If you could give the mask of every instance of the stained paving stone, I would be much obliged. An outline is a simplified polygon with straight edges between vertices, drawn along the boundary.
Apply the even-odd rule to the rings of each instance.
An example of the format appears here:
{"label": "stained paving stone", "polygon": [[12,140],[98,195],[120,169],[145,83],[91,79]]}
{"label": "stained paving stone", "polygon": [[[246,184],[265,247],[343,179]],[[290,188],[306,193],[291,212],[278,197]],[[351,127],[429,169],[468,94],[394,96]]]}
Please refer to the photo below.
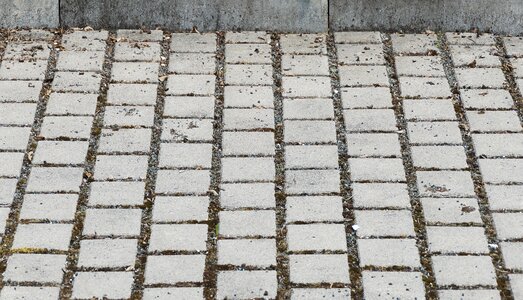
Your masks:
{"label": "stained paving stone", "polygon": [[482,289],[480,290],[438,290],[438,294],[441,300],[445,300],[456,299],[467,300],[480,299],[493,300],[497,300],[501,299],[500,294],[499,296],[499,291],[495,290]]}
{"label": "stained paving stone", "polygon": [[337,44],[336,47],[338,60],[340,65],[381,65],[385,64],[385,62],[382,45],[376,44]]}
{"label": "stained paving stone", "polygon": [[417,174],[417,184],[421,196],[436,197],[441,197],[445,196],[452,197],[458,197],[475,196],[473,182],[470,173],[466,171],[419,171]]}
{"label": "stained paving stone", "polygon": [[346,288],[296,288],[291,290],[291,299],[321,299],[325,298],[330,299],[346,299],[350,298],[351,292],[350,294],[350,289]]}
{"label": "stained paving stone", "polygon": [[0,299],[33,299],[40,300],[55,299],[59,299],[60,287],[39,287],[9,286],[5,286],[0,293]]}
{"label": "stained paving stone", "polygon": [[416,99],[419,98],[448,98],[451,96],[449,83],[446,78],[440,78],[432,77],[434,78],[424,77],[400,77],[399,80],[401,92],[403,97]]}
{"label": "stained paving stone", "polygon": [[131,105],[153,105],[156,103],[157,93],[157,84],[110,84],[108,91],[107,98],[107,102],[111,104],[122,105],[126,104]]}
{"label": "stained paving stone", "polygon": [[147,129],[131,128],[127,129],[121,128],[116,129],[102,129],[101,136],[99,141],[98,152],[101,153],[122,154],[140,152],[148,152],[150,148],[151,134],[151,130]]}
{"label": "stained paving stone", "polygon": [[481,215],[480,217],[478,202],[476,198],[421,198],[420,200],[422,204],[426,221],[433,224],[474,224],[478,225],[482,224]]}
{"label": "stained paving stone", "polygon": [[97,95],[93,94],[65,93],[52,93],[49,98],[46,109],[46,115],[94,115],[96,109],[97,99]]}
{"label": "stained paving stone", "polygon": [[176,287],[172,288],[144,288],[143,299],[149,300],[162,299],[172,297],[175,299],[203,299],[203,288],[193,287]]}
{"label": "stained paving stone", "polygon": [[365,299],[397,298],[406,299],[423,299],[425,296],[425,290],[422,279],[421,273],[417,272],[386,272],[364,271],[362,273],[362,277]]}
{"label": "stained paving stone", "polygon": [[451,45],[450,50],[455,67],[500,67],[501,65],[499,58],[500,55],[494,45],[490,46],[486,46],[476,45],[473,46],[469,45]]}
{"label": "stained paving stone", "polygon": [[160,61],[161,46],[159,43],[143,42],[117,42],[115,46],[114,53],[114,59],[117,61]]}
{"label": "stained paving stone", "polygon": [[282,72],[284,76],[314,75],[320,75],[327,76],[329,75],[328,60],[328,56],[321,55],[283,55],[281,63],[282,65]]}
{"label": "stained paving stone", "polygon": [[442,63],[440,58],[435,56],[399,56],[395,58],[396,71],[399,76],[412,76],[435,77],[444,77],[445,75]]}
{"label": "stained paving stone", "polygon": [[437,37],[434,33],[416,34],[407,34],[395,33],[391,35],[392,45],[395,53],[404,54],[404,55],[408,54],[421,55],[435,55],[439,51],[437,47]]}
{"label": "stained paving stone", "polygon": [[274,99],[273,90],[271,86],[224,86],[224,106],[227,108],[231,108],[235,107],[240,108],[274,108]]}

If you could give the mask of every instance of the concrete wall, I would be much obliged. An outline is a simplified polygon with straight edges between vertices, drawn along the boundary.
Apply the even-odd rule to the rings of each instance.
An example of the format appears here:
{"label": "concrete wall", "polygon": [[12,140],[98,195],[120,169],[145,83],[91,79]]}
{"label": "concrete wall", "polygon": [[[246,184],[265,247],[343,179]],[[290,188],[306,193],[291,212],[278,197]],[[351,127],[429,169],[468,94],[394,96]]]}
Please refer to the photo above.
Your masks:
{"label": "concrete wall", "polygon": [[59,0],[0,0],[0,27],[55,27],[59,26]]}
{"label": "concrete wall", "polygon": [[190,30],[195,26],[201,31],[242,29],[247,30],[274,30],[294,32],[326,31],[328,26],[328,0],[130,0],[61,0],[61,19],[63,24],[67,26],[88,26],[110,28],[134,28],[143,26],[150,27],[160,26],[166,28],[178,30]]}
{"label": "concrete wall", "polygon": [[462,31],[478,28],[482,31],[510,34],[523,34],[523,0],[0,0],[0,27],[56,27],[60,25],[67,27],[123,28],[158,27],[174,30],[190,30],[195,26],[201,31],[226,30],[271,30],[283,32],[317,32],[326,31],[329,27],[334,30],[387,30],[421,31],[427,29],[453,31],[457,30]]}

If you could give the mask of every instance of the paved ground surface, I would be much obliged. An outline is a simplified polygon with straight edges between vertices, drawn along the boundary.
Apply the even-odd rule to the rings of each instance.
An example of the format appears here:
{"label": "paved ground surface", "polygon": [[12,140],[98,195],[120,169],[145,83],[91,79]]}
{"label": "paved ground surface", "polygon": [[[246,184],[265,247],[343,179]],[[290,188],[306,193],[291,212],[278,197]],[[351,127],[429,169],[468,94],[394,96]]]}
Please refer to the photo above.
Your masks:
{"label": "paved ground surface", "polygon": [[129,31],[76,31],[61,32],[29,31],[4,32],[0,41],[0,221],[2,236],[0,270],[0,299],[276,299],[523,299],[523,105],[519,87],[523,88],[523,40],[518,38],[453,33],[393,34],[362,32],[303,35],[281,35],[256,32],[207,34]]}

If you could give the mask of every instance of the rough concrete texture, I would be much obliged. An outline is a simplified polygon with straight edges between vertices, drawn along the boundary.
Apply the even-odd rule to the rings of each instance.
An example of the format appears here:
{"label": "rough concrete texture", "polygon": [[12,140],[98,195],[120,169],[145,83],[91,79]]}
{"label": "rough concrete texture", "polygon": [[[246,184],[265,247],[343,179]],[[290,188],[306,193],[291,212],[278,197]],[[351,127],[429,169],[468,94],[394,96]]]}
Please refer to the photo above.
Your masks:
{"label": "rough concrete texture", "polygon": [[328,24],[328,0],[266,0],[260,1],[226,0],[203,0],[199,1],[187,0],[178,0],[174,1],[162,0],[149,1],[143,0],[130,1],[122,0],[62,0],[60,4],[62,26],[85,26],[119,28],[155,27],[160,26],[175,30],[190,30],[194,27],[201,31],[211,31],[221,29],[233,30],[237,29],[248,30],[274,30],[294,32],[326,31]]}
{"label": "rough concrete texture", "polygon": [[523,3],[519,0],[506,0],[502,2],[490,0],[479,0],[473,1],[461,0],[336,0],[329,0],[329,24],[332,30],[393,30],[416,31],[431,29],[454,31],[464,31],[476,28],[482,31],[490,31],[509,34],[523,34]]}
{"label": "rough concrete texture", "polygon": [[0,0],[0,27],[15,27],[19,26],[30,27],[55,27],[59,25],[59,0]]}

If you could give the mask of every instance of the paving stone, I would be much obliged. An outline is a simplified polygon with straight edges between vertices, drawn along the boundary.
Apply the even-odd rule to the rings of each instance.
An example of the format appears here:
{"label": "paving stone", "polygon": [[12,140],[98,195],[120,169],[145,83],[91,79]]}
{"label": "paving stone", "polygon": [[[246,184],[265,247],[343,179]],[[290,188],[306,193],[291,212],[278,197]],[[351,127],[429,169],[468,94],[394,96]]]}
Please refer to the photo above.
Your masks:
{"label": "paving stone", "polygon": [[336,254],[325,254],[321,255],[289,255],[290,282],[295,283],[302,284],[325,283],[349,283],[349,269],[346,255]]}
{"label": "paving stone", "polygon": [[523,155],[523,134],[509,133],[498,133],[494,134],[472,134],[472,138],[474,145],[475,150],[477,155],[482,157],[487,156],[519,157]]}
{"label": "paving stone", "polygon": [[334,110],[333,103],[331,99],[283,99],[283,113],[284,119],[334,119]]}
{"label": "paving stone", "polygon": [[282,96],[285,97],[299,98],[302,97],[313,97],[326,98],[331,97],[331,83],[329,77],[311,76],[300,76],[294,77],[284,76],[282,79]]}
{"label": "paving stone", "polygon": [[227,108],[237,107],[240,108],[274,108],[274,96],[272,87],[268,86],[224,86],[224,106]]}
{"label": "paving stone", "polygon": [[338,193],[340,190],[340,176],[338,170],[288,170],[284,173],[286,178],[285,185],[286,194],[309,194],[307,195],[330,193]]}
{"label": "paving stone", "polygon": [[174,97],[170,96],[165,98],[164,116],[168,117],[183,118],[207,118],[211,119],[214,115],[214,105],[215,99],[212,97],[182,97],[184,96]]}
{"label": "paving stone", "polygon": [[216,34],[212,33],[173,33],[172,35],[170,49],[171,52],[216,52]]}
{"label": "paving stone", "polygon": [[419,171],[417,174],[417,183],[420,194],[423,197],[430,196],[443,197],[475,196],[473,183],[471,178],[471,174],[467,171]]}
{"label": "paving stone", "polygon": [[515,185],[492,185],[486,184],[485,187],[487,195],[488,195],[489,205],[492,210],[523,210],[523,203],[521,200],[523,197],[523,186]]}
{"label": "paving stone", "polygon": [[513,239],[521,239],[523,236],[523,214],[519,212],[512,213],[493,213],[492,215],[495,227],[497,231],[497,237],[502,240]]}
{"label": "paving stone", "polygon": [[420,200],[422,204],[426,221],[433,224],[471,224],[481,225],[482,221],[479,212],[479,208],[477,200],[474,198],[421,198]]}
{"label": "paving stone", "polygon": [[523,170],[523,160],[517,159],[479,159],[479,165],[483,178],[486,183],[503,184],[515,182],[519,183],[523,182],[523,172],[520,170]]}
{"label": "paving stone", "polygon": [[208,170],[159,170],[156,185],[156,193],[181,194],[206,194],[209,189],[210,181],[210,174]]}
{"label": "paving stone", "polygon": [[306,196],[302,197],[286,197],[286,222],[290,223],[295,222],[330,222],[343,221],[343,205],[341,197],[337,196]]}
{"label": "paving stone", "polygon": [[239,32],[226,32],[225,37],[225,43],[252,43],[254,44],[259,43],[261,44],[266,43],[270,43],[271,39],[270,34],[264,31],[243,31]]}
{"label": "paving stone", "polygon": [[40,92],[42,88],[42,82],[38,81],[0,81],[0,101],[5,102],[37,102],[39,99]]}
{"label": "paving stone", "polygon": [[154,203],[152,220],[155,222],[170,222],[193,221],[204,221],[208,219],[208,213],[209,201],[208,197],[175,197],[157,196]]}
{"label": "paving stone", "polygon": [[397,134],[393,133],[355,133],[346,135],[347,147],[347,154],[352,157],[369,157],[376,156],[397,157],[401,156],[399,139]]}
{"label": "paving stone", "polygon": [[523,297],[523,275],[521,274],[510,274],[509,277],[510,282],[511,286],[515,299],[519,299]]}
{"label": "paving stone", "polygon": [[53,39],[55,35],[51,32],[47,30],[43,29],[36,29],[32,28],[30,29],[21,29],[11,32],[10,36],[14,37],[16,41],[17,40],[25,41],[28,40],[39,40],[48,41]]}
{"label": "paving stone", "polygon": [[415,239],[358,239],[358,245],[360,261],[360,265],[363,267],[367,266],[384,267],[405,267],[416,268],[420,266],[420,262],[418,250]]}
{"label": "paving stone", "polygon": [[98,95],[93,94],[64,93],[63,93],[51,93],[46,108],[45,115],[94,115],[96,109]]}
{"label": "paving stone", "polygon": [[0,67],[0,79],[5,80],[44,80],[47,67],[47,61],[29,61],[25,62],[4,60]]}
{"label": "paving stone", "polygon": [[30,174],[26,190],[26,192],[79,192],[80,186],[82,181],[83,167],[33,167]]}
{"label": "paving stone", "polygon": [[402,159],[386,158],[349,158],[348,162],[352,181],[367,181],[390,182],[401,182],[405,181],[405,173]]}
{"label": "paving stone", "polygon": [[160,145],[159,162],[159,167],[176,168],[195,168],[199,169],[203,168],[207,169],[211,169],[212,152],[213,144],[194,144],[172,143],[164,143]]}
{"label": "paving stone", "polygon": [[280,36],[280,46],[284,54],[326,54],[327,50],[326,45],[326,36],[323,34],[314,34],[284,34]]}
{"label": "paving stone", "polygon": [[128,179],[137,180],[145,180],[147,171],[148,157],[144,155],[115,155],[111,156],[107,155],[100,155],[96,157],[95,172],[94,176],[96,180],[124,180]]}
{"label": "paving stone", "polygon": [[66,255],[44,254],[17,254],[15,253],[8,257],[6,269],[4,273],[4,282],[31,282],[59,284],[62,282],[63,273],[66,263]]}
{"label": "paving stone", "polygon": [[272,299],[276,298],[278,284],[276,271],[269,271],[262,270],[258,271],[219,271],[217,278],[217,299],[244,299],[267,298]]}
{"label": "paving stone", "polygon": [[150,106],[107,106],[105,111],[104,118],[104,126],[108,127],[123,126],[139,126],[152,127],[154,124],[154,108]]}
{"label": "paving stone", "polygon": [[489,285],[496,286],[496,278],[494,269],[491,258],[488,256],[432,256],[433,266],[436,279],[438,286],[454,285],[461,286]]}
{"label": "paving stone", "polygon": [[88,141],[39,141],[32,161],[35,164],[84,164],[89,144]]}
{"label": "paving stone", "polygon": [[63,92],[75,92],[96,93],[99,91],[101,82],[101,75],[97,73],[91,72],[73,72],[57,71],[55,75],[52,86],[52,91]]}
{"label": "paving stone", "polygon": [[148,250],[152,252],[157,251],[206,251],[206,246],[208,227],[206,224],[153,224],[151,227],[151,231],[150,244]]}
{"label": "paving stone", "polygon": [[148,152],[150,151],[151,143],[151,129],[126,129],[118,128],[116,129],[102,129],[101,136],[99,141],[98,152],[101,153],[119,153]]}
{"label": "paving stone", "polygon": [[493,89],[467,89],[460,91],[463,104],[466,109],[509,109],[513,108],[513,102],[510,94],[507,90]]}
{"label": "paving stone", "polygon": [[457,80],[461,88],[502,88],[505,82],[505,78],[503,73],[500,68],[456,68],[455,72]]}
{"label": "paving stone", "polygon": [[431,121],[452,120],[456,120],[456,116],[455,114],[454,107],[451,100],[432,100],[429,99],[425,100],[403,100],[403,107],[405,118],[409,121]]}
{"label": "paving stone", "polygon": [[0,124],[5,125],[32,125],[36,110],[36,104],[28,103],[0,103]]}
{"label": "paving stone", "polygon": [[121,29],[117,31],[117,40],[118,42],[126,40],[129,41],[136,41],[140,42],[149,41],[154,41],[158,42],[163,40],[163,32],[160,30],[139,30],[125,29]]}
{"label": "paving stone", "polygon": [[215,76],[211,75],[169,75],[167,80],[166,95],[187,95],[191,96],[198,95],[213,95],[215,90]]}
{"label": "paving stone", "polygon": [[341,95],[342,105],[344,109],[361,108],[392,108],[392,97],[390,93],[390,89],[386,87],[353,87],[351,88],[341,88]]}
{"label": "paving stone", "polygon": [[95,206],[100,205],[104,206],[123,205],[142,205],[144,201],[145,187],[145,182],[114,182],[92,182],[90,186],[89,203],[90,206]]}
{"label": "paving stone", "polygon": [[274,134],[271,132],[223,132],[222,140],[223,154],[227,156],[242,155],[249,155],[272,156],[275,152],[275,145]]}
{"label": "paving stone", "polygon": [[47,139],[71,138],[82,139],[87,139],[90,137],[92,124],[93,122],[93,117],[89,116],[47,116],[43,118],[43,123],[41,129],[40,135]]}
{"label": "paving stone", "polygon": [[385,208],[389,207],[400,208],[410,208],[410,199],[406,184],[402,183],[352,183],[352,195],[355,207],[362,208]]}
{"label": "paving stone", "polygon": [[336,43],[377,43],[377,44],[381,43],[381,36],[380,32],[376,31],[351,31],[347,32],[335,32],[334,35]]}
{"label": "paving stone", "polygon": [[440,78],[434,77],[430,78],[426,77],[399,77],[400,88],[403,97],[408,98],[451,98],[450,86],[446,78]]}
{"label": "paving stone", "polygon": [[389,84],[386,68],[385,66],[340,66],[339,69],[340,82],[341,86],[388,86]]}
{"label": "paving stone", "polygon": [[523,253],[523,242],[502,242],[500,244],[503,255],[504,260],[506,268],[512,269],[523,270],[523,258],[520,253]]}
{"label": "paving stone", "polygon": [[130,236],[137,236],[140,234],[141,216],[141,209],[87,209],[84,223],[83,234],[90,236],[107,236],[111,235]]}
{"label": "paving stone", "polygon": [[155,105],[157,97],[157,84],[110,84],[109,87],[107,97],[107,103],[111,104],[122,105]]}
{"label": "paving stone", "polygon": [[27,146],[29,137],[31,132],[31,127],[0,127],[0,150],[25,150]]}
{"label": "paving stone", "polygon": [[394,53],[406,55],[436,55],[439,51],[437,47],[437,38],[436,34],[431,33],[409,34],[395,33],[391,35],[392,44],[394,49]]}
{"label": "paving stone", "polygon": [[221,184],[220,201],[221,208],[231,209],[244,208],[275,208],[275,187],[273,183],[241,183],[225,184],[227,183]]}
{"label": "paving stone", "polygon": [[86,71],[101,72],[103,67],[105,53],[100,51],[63,51],[59,53],[56,66],[56,69],[60,71]]}
{"label": "paving stone", "polygon": [[225,62],[229,64],[271,64],[271,46],[268,44],[225,44]]}
{"label": "paving stone", "polygon": [[288,251],[322,251],[326,250],[339,251],[347,251],[347,242],[344,224],[306,224],[302,225],[287,225],[287,237]]}
{"label": "paving stone", "polygon": [[455,144],[459,145],[463,144],[460,130],[457,122],[409,122],[407,125],[407,131],[410,143],[423,144]]}
{"label": "paving stone", "polygon": [[41,300],[58,299],[59,297],[60,287],[55,287],[19,286],[5,286],[0,293],[0,299],[13,299],[22,300],[26,299]]}
{"label": "paving stone", "polygon": [[274,111],[271,109],[225,109],[223,112],[223,130],[261,130],[270,129],[274,128]]}
{"label": "paving stone", "polygon": [[399,56],[395,57],[395,61],[396,71],[398,76],[411,76],[434,77],[445,77],[445,74],[442,62],[440,58],[436,56]]}
{"label": "paving stone", "polygon": [[30,60],[47,60],[50,55],[51,51],[51,47],[48,43],[39,41],[13,41],[7,43],[3,57],[4,60],[16,60],[21,61]]}
{"label": "paving stone", "polygon": [[255,158],[247,157],[228,157],[222,159],[222,182],[241,182],[264,181],[273,181],[275,176],[274,158],[264,158],[260,157]]}
{"label": "paving stone", "polygon": [[161,137],[162,141],[172,141],[183,142],[192,141],[213,142],[213,120],[185,119],[164,119],[162,127],[162,133]]}
{"label": "paving stone", "polygon": [[203,288],[193,287],[174,287],[172,288],[145,288],[143,294],[143,299],[148,300],[169,299],[170,296],[172,300],[173,299],[185,299],[192,300],[203,299]]}
{"label": "paving stone", "polygon": [[20,214],[20,219],[24,220],[27,219],[47,220],[54,221],[72,221],[75,215],[78,197],[78,195],[72,194],[25,194]]}
{"label": "paving stone", "polygon": [[381,131],[395,132],[398,130],[396,124],[396,120],[393,109],[359,109],[357,110],[344,110],[344,115],[346,130],[349,132],[358,132]]}
{"label": "paving stone", "polygon": [[362,271],[362,277],[365,299],[421,299],[425,298],[425,290],[422,278],[422,274],[418,272],[386,272]]}
{"label": "paving stone", "polygon": [[105,51],[107,44],[106,45],[107,36],[103,39],[98,37],[94,38],[87,32],[82,31],[68,34],[64,34],[62,38],[61,45],[65,51]]}
{"label": "paving stone", "polygon": [[473,254],[488,254],[489,251],[485,234],[485,229],[482,227],[442,227],[428,226],[426,229],[427,232],[429,251],[445,254],[458,254],[462,253]]}
{"label": "paving stone", "polygon": [[494,44],[491,46],[467,45],[450,45],[450,51],[455,68],[456,67],[501,67],[501,62],[499,58],[500,55]]}
{"label": "paving stone", "polygon": [[346,288],[296,288],[291,290],[291,299],[321,299],[325,298],[332,299],[336,300],[349,299],[351,294],[350,289]]}
{"label": "paving stone", "polygon": [[100,298],[111,298],[115,299],[120,298],[127,298],[131,296],[131,293],[133,281],[133,272],[78,272],[75,276],[73,284],[73,288],[72,295],[73,299]]}
{"label": "paving stone", "polygon": [[513,58],[509,60],[512,66],[512,70],[513,74],[516,78],[519,78],[523,77],[523,59],[521,58]]}
{"label": "paving stone", "polygon": [[155,256],[148,256],[145,272],[145,284],[173,284],[185,282],[203,282],[203,274],[205,266],[205,255],[169,255]]}
{"label": "paving stone", "polygon": [[340,65],[384,65],[385,61],[383,51],[383,46],[380,44],[372,45],[374,44],[336,44],[337,55],[338,61]]}
{"label": "paving stone", "polygon": [[0,166],[0,176],[5,177],[19,177],[22,166],[24,155],[24,153],[16,152],[0,152],[0,159],[3,163]]}
{"label": "paving stone", "polygon": [[106,40],[108,37],[108,31],[104,30],[88,30],[76,29],[72,32],[68,32],[64,34],[65,37],[73,39],[86,40],[86,42],[92,40]]}
{"label": "paving stone", "polygon": [[[357,236],[360,238],[375,237],[410,237],[415,235],[411,212],[406,210],[355,210],[355,224],[359,226],[357,232]],[[394,223],[394,227],[390,225]]]}
{"label": "paving stone", "polygon": [[285,147],[285,168],[289,169],[314,168],[319,168],[317,169],[325,168],[338,169],[338,150],[336,145],[298,145],[294,146],[290,145]]}
{"label": "paving stone", "polygon": [[114,62],[112,66],[112,72],[111,80],[117,82],[125,82],[148,83],[158,83],[158,78],[159,66],[157,63],[135,62]]}
{"label": "paving stone", "polygon": [[169,60],[169,72],[179,74],[207,74],[211,75],[215,73],[216,67],[215,55],[210,53],[172,53]]}
{"label": "paving stone", "polygon": [[466,154],[465,156],[464,148],[460,146],[413,146],[411,149],[413,162],[414,166],[419,168],[442,169],[464,169],[468,168]]}
{"label": "paving stone", "polygon": [[262,210],[258,211],[223,211],[219,212],[219,226],[217,230],[222,237],[235,237],[239,238],[254,237],[271,237],[275,236],[276,230],[276,217],[274,211]]}
{"label": "paving stone", "polygon": [[137,239],[96,239],[94,240],[84,240],[80,241],[80,253],[78,259],[78,266],[86,268],[107,268],[130,267],[134,267],[137,248]]}
{"label": "paving stone", "polygon": [[446,300],[456,299],[465,300],[483,299],[488,300],[500,300],[499,291],[495,290],[438,290],[439,299]]}
{"label": "paving stone", "polygon": [[161,49],[160,43],[142,42],[116,42],[114,49],[114,57],[115,61],[145,61],[149,62],[153,61],[156,62],[160,61]]}
{"label": "paving stone", "polygon": [[513,131],[517,131],[521,132],[522,128],[518,117],[516,111],[467,111],[466,114],[470,127],[471,131],[478,132],[490,132]]}
{"label": "paving stone", "polygon": [[10,210],[11,209],[6,207],[4,208],[0,208],[0,231],[4,232],[6,228],[6,223],[9,216]]}
{"label": "paving stone", "polygon": [[14,179],[0,178],[0,204],[6,204],[10,205],[12,203],[16,188],[17,183],[18,179]]}
{"label": "paving stone", "polygon": [[12,247],[13,251],[29,249],[33,249],[60,250],[67,251],[69,248],[73,226],[72,224],[19,224],[17,228]]}
{"label": "paving stone", "polygon": [[325,143],[336,143],[336,130],[334,121],[315,121],[293,120],[284,121],[284,139],[286,143]]}
{"label": "paving stone", "polygon": [[283,55],[281,59],[281,65],[283,76],[313,75],[318,75],[329,76],[329,67],[328,56],[324,55]]}
{"label": "paving stone", "polygon": [[470,45],[494,45],[495,41],[494,39],[494,35],[489,33],[455,32],[446,32],[445,35],[447,39],[449,44]]}
{"label": "paving stone", "polygon": [[218,264],[223,265],[246,266],[268,267],[276,265],[276,241],[273,239],[235,239],[233,240],[218,240],[217,248],[218,250]]}
{"label": "paving stone", "polygon": [[272,65],[239,65],[227,64],[225,67],[225,84],[230,85],[271,85],[273,80],[272,77]]}
{"label": "paving stone", "polygon": [[518,57],[523,55],[522,46],[522,38],[520,37],[503,37],[503,41],[507,50],[507,54],[510,56],[514,56]]}

